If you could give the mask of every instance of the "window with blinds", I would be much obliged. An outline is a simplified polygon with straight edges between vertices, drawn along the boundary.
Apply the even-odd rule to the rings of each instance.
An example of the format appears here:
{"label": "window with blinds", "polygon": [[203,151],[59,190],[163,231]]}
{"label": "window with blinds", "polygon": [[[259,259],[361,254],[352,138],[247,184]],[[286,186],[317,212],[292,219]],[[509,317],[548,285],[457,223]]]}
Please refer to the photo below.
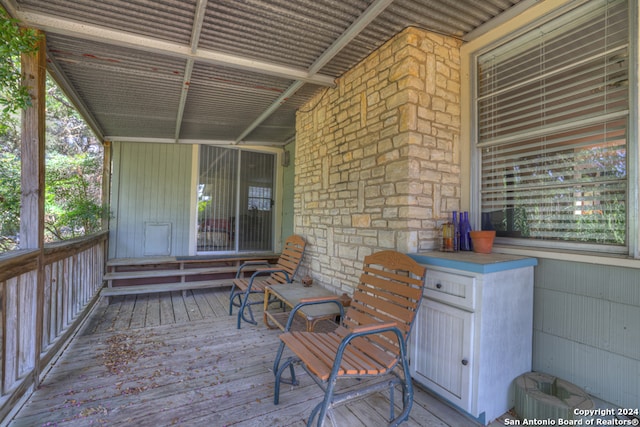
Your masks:
{"label": "window with blinds", "polygon": [[275,154],[249,151],[223,147],[202,145],[200,149],[200,165],[198,189],[198,225],[197,252],[220,252],[269,251],[273,250],[273,199],[276,158]]}
{"label": "window with blinds", "polygon": [[627,193],[627,134],[629,107],[629,37],[628,6],[626,1],[593,0],[477,57],[477,93],[476,98],[477,142],[480,155],[482,228],[494,228],[499,236],[556,241],[580,242],[624,247],[626,243]]}

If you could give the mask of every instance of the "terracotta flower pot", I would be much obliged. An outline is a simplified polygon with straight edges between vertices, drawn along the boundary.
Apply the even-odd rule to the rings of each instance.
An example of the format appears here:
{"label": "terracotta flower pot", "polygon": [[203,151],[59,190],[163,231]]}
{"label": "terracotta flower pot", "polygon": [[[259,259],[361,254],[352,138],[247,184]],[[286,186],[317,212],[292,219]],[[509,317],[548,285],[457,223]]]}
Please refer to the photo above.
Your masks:
{"label": "terracotta flower pot", "polygon": [[491,253],[494,240],[496,232],[493,230],[489,231],[471,231],[470,234],[473,246],[473,250],[474,252],[487,254]]}

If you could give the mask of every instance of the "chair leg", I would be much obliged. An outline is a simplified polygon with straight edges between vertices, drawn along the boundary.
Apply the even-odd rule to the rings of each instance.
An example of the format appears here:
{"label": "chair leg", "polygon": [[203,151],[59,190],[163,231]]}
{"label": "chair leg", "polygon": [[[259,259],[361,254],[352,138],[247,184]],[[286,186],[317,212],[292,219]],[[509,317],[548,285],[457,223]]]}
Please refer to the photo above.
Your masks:
{"label": "chair leg", "polygon": [[323,401],[314,408],[307,423],[307,426],[310,427],[312,424],[316,414],[318,414],[317,426],[322,427],[328,412],[333,402],[333,393],[337,380],[334,376],[333,378],[329,378],[325,391],[325,395]]}
{"label": "chair leg", "polygon": [[320,409],[323,404],[323,402],[322,402],[315,406],[311,413],[307,422],[307,427],[311,427],[313,425],[313,421],[318,413]]}
{"label": "chair leg", "polygon": [[[395,386],[393,382],[392,383],[391,381],[389,390],[390,408],[390,415],[389,419],[392,420],[395,418],[395,413],[394,408],[395,410],[394,401],[394,394]],[[402,384],[403,390],[403,408],[404,406],[404,387],[405,389],[404,384]]]}
{"label": "chair leg", "polygon": [[[403,348],[401,348],[402,361],[403,377],[400,382],[402,386],[403,398],[403,411],[398,418],[393,419],[393,410],[392,410],[390,426],[397,426],[408,419],[413,403],[413,387],[407,359]],[[393,401],[391,403],[393,407]]]}
{"label": "chair leg", "polygon": [[[281,367],[280,362],[284,347],[284,342],[281,342],[276,358],[274,362],[274,366],[273,371],[275,376],[274,395],[274,405],[278,405],[279,401],[280,383],[287,383],[293,385],[299,385],[295,375],[294,363],[297,362],[297,359],[293,357],[287,359]],[[287,368],[288,367],[290,371],[290,380],[282,379],[282,375]]]}
{"label": "chair leg", "polygon": [[234,300],[239,294],[235,292],[236,288],[235,284],[233,284],[231,290],[229,300],[230,300],[229,305],[229,315],[232,315],[233,313]]}
{"label": "chair leg", "polygon": [[[251,303],[249,302],[249,298],[251,294],[248,290],[243,294],[239,294],[239,299],[240,297],[241,302],[238,314],[237,325],[237,329],[241,329],[241,324],[242,320],[254,325],[257,325],[251,307]],[[248,311],[250,318],[245,317],[245,311]]]}
{"label": "chair leg", "polygon": [[275,359],[274,358],[273,372],[277,379],[278,375],[277,374],[279,370],[279,367],[282,356],[284,350],[285,344],[282,340],[280,343]]}

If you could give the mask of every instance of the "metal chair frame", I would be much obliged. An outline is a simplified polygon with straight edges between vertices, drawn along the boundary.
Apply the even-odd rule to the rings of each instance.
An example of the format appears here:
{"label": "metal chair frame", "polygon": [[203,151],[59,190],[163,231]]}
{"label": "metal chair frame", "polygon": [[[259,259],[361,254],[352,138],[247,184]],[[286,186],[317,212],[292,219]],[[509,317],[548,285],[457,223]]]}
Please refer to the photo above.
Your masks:
{"label": "metal chair frame", "polygon": [[[413,270],[418,278],[410,292],[412,296],[407,298],[407,313],[405,319],[392,319],[384,313],[375,321],[359,324],[357,320],[368,322],[361,314],[349,312],[360,304],[358,300],[359,292],[369,293],[369,297],[376,292],[362,285],[362,280],[379,284],[380,280],[364,278],[372,272],[368,266],[374,264],[384,265],[384,257],[398,258],[400,254],[388,250],[365,258],[365,269],[350,308],[346,313],[347,325],[340,327],[332,339],[342,338],[336,349],[318,333],[290,332],[297,309],[312,304],[333,303],[341,306],[341,319],[345,319],[344,310],[337,297],[317,298],[301,301],[291,312],[275,358],[273,369],[275,377],[274,404],[278,404],[280,396],[280,385],[284,383],[298,385],[294,365],[300,365],[324,392],[324,399],[313,409],[306,425],[310,427],[317,416],[317,426],[322,426],[332,408],[349,400],[374,392],[388,390],[390,398],[389,425],[395,426],[407,420],[413,403],[413,387],[409,370],[407,351],[407,343],[422,296],[425,269],[409,258],[415,265]],[[359,372],[351,373],[346,372],[345,366],[354,366],[359,363],[355,360],[363,355],[362,349],[370,349],[374,352],[380,352],[380,345],[386,350],[397,348],[397,353],[388,365],[384,366],[376,373]],[[364,378],[377,377],[385,374],[385,381],[364,385],[361,389],[336,392],[337,381],[342,378]],[[327,379],[318,374],[318,368],[312,366],[313,355],[305,360],[303,355],[309,349],[323,353],[319,358],[325,358],[325,364],[333,358],[331,371]],[[402,401],[403,411],[395,418],[394,397],[394,390],[397,385],[401,386],[403,397]],[[294,355],[282,361],[284,349],[288,346],[294,351]],[[288,378],[281,377],[288,368],[290,373]],[[401,301],[407,294],[401,297],[394,296],[396,302]],[[408,260],[403,258],[400,264],[404,266]],[[354,344],[361,349],[353,350]],[[319,343],[314,347],[314,341]]]}
{"label": "metal chair frame", "polygon": [[[301,262],[304,252],[305,243],[301,236],[294,235],[287,238],[283,252],[278,261],[275,265],[271,265],[265,261],[250,261],[242,264],[238,269],[230,291],[229,315],[233,315],[233,307],[238,307],[237,322],[237,328],[241,330],[241,324],[243,320],[253,325],[257,325],[251,306],[258,304],[263,304],[263,301],[251,301],[251,295],[263,294],[266,286],[292,282]],[[252,274],[248,281],[242,278],[245,267],[262,265],[266,268],[260,268]]]}

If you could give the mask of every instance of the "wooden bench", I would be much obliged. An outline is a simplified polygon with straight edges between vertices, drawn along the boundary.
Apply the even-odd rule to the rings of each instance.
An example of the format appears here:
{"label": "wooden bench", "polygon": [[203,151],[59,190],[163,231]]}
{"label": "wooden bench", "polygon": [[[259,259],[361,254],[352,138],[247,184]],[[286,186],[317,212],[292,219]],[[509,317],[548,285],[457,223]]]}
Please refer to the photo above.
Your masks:
{"label": "wooden bench", "polygon": [[[257,261],[272,262],[280,256],[276,254],[256,255],[221,257],[191,257],[185,258],[163,257],[114,259],[107,261],[107,272],[102,279],[108,284],[101,290],[101,295],[109,298],[115,296],[161,292],[182,291],[184,295],[187,290],[211,288],[230,286],[239,266],[246,261]],[[253,273],[262,266],[258,265],[243,269],[243,273]]]}

